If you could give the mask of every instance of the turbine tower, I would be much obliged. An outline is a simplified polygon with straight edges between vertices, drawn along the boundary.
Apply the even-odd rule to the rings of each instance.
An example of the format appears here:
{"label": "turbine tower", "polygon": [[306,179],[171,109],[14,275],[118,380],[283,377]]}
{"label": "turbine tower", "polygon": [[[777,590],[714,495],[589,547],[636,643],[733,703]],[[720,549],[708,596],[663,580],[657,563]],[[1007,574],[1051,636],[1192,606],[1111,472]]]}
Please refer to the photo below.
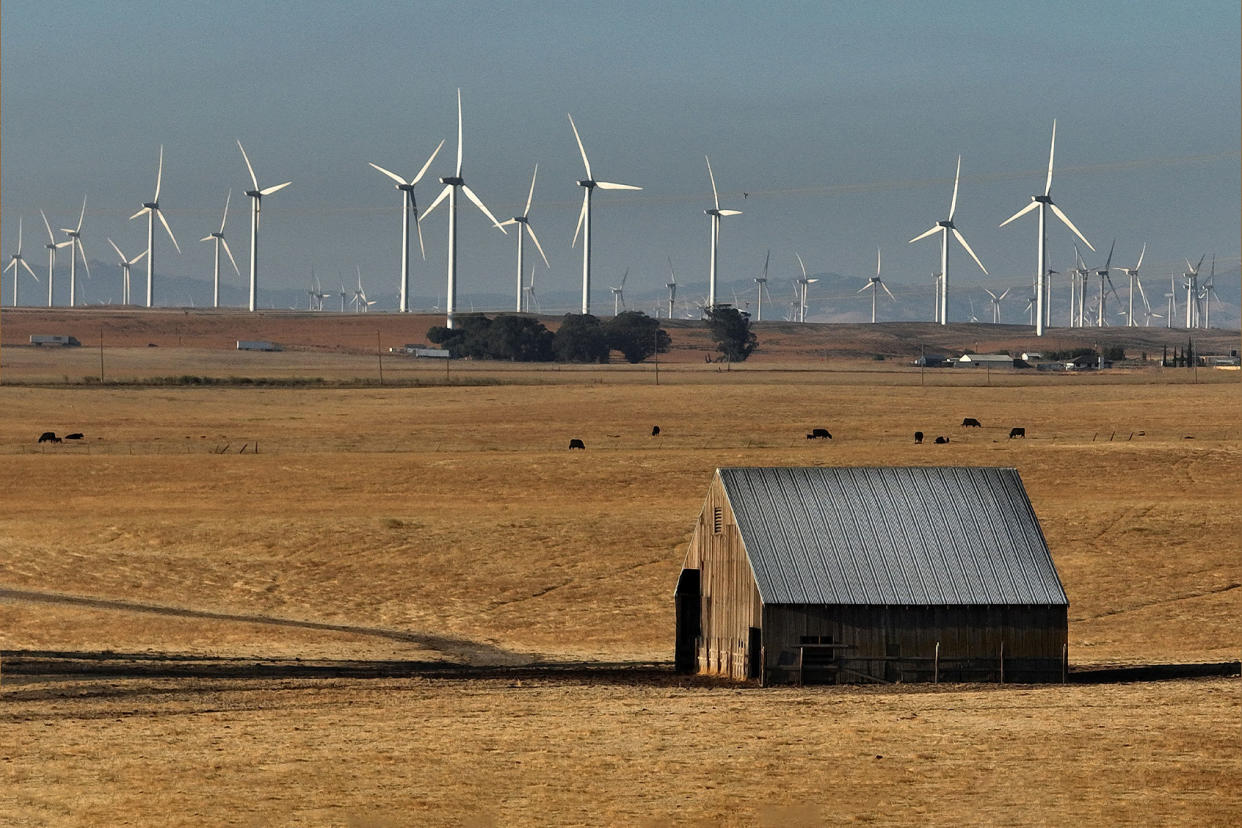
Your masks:
{"label": "turbine tower", "polygon": [[223,247],[237,275],[240,279],[240,271],[224,236],[224,228],[227,220],[229,204],[231,199],[231,188],[226,195],[226,203],[221,223],[219,230],[204,237],[199,241],[215,241],[213,280],[213,307],[219,308],[220,267],[220,251]]}
{"label": "turbine tower", "polygon": [[957,169],[948,218],[938,222],[925,232],[911,239],[909,243],[913,243],[937,233],[941,233],[941,256],[937,290],[937,322],[943,325],[947,324],[947,311],[949,276],[948,262],[949,236],[950,232],[987,276],[988,272],[953,222],[960,179],[961,155],[958,156]]}
{"label": "turbine tower", "polygon": [[276,192],[290,185],[292,181],[287,181],[281,184],[266,188],[260,188],[256,175],[243,146],[238,139],[238,146],[241,151],[253,184],[253,189],[244,192],[252,199],[251,222],[250,273],[248,308],[253,313],[257,308],[259,223],[262,197]]}
{"label": "turbine tower", "polygon": [[890,299],[895,301],[895,297],[883,282],[880,276],[881,268],[881,252],[879,248],[877,250],[877,267],[875,276],[869,279],[867,284],[856,293],[861,293],[869,289],[872,291],[871,304],[871,322],[873,325],[876,321],[877,289],[883,289]]}
{"label": "turbine tower", "polygon": [[721,209],[716,184],[710,163],[710,159],[705,155],[713,192],[714,207],[703,211],[709,217],[710,231],[709,284],[708,305],[713,308],[716,303],[716,293],[718,269],[718,248],[720,232],[720,218],[726,216],[740,215],[742,211],[729,209]]}
{"label": "turbine tower", "polygon": [[1055,147],[1056,123],[1054,118],[1048,168],[1045,190],[1042,196],[1031,196],[1031,203],[1000,224],[1001,228],[1038,207],[1037,277],[1038,281],[1036,292],[1035,336],[1043,336],[1045,324],[1045,314],[1044,309],[1047,302],[1045,274],[1047,268],[1046,245],[1046,213],[1048,208],[1080,239],[1094,252],[1094,248],[1058,206],[1053,202],[1050,194],[1053,174],[1053,163]]}
{"label": "turbine tower", "polygon": [[79,254],[87,271],[88,279],[90,276],[89,265],[86,258],[81,238],[81,233],[86,205],[85,195],[77,227],[73,229],[61,228],[61,231],[69,236],[68,244],[71,250],[70,275],[70,307],[76,306],[76,261]]}
{"label": "turbine tower", "polygon": [[1186,329],[1198,328],[1200,316],[1198,274],[1206,255],[1204,254],[1196,265],[1192,266],[1186,258],[1187,270],[1184,275],[1187,299],[1186,300]]}
{"label": "turbine tower", "polygon": [[107,238],[109,243],[117,254],[120,259],[119,264],[122,269],[123,274],[122,295],[122,304],[126,305],[130,304],[131,281],[131,269],[132,265],[138,263],[144,256],[148,255],[148,251],[145,250],[137,256],[132,259],[127,258],[111,238]]}
{"label": "turbine tower", "polygon": [[503,222],[502,226],[518,224],[517,239],[517,312],[522,312],[523,288],[522,282],[524,266],[524,247],[525,235],[529,234],[544,261],[546,266],[550,269],[550,265],[533,229],[528,218],[533,198],[533,192],[537,175],[538,165],[536,163],[526,204],[522,214]]}
{"label": "turbine tower", "polygon": [[[1127,327],[1135,326],[1134,319],[1134,304],[1133,299],[1135,286],[1144,256],[1147,244],[1145,242],[1140,253],[1138,260],[1135,266],[1131,268],[1121,267],[1114,268],[1129,276],[1129,287],[1127,321]],[[1145,313],[1151,310],[1145,306]],[[1144,303],[1146,306],[1146,300],[1144,295],[1143,298]],[[1140,294],[1141,292],[1141,282],[1140,284]]]}
{"label": "turbine tower", "polygon": [[610,286],[610,290],[614,297],[614,317],[619,315],[620,309],[625,306],[623,291],[625,283],[628,277],[629,270],[627,267],[619,286]]}
{"label": "turbine tower", "polygon": [[154,198],[149,202],[144,202],[142,209],[130,217],[130,221],[145,214],[148,218],[147,245],[147,276],[146,307],[153,307],[154,241],[155,236],[154,223],[157,216],[172,241],[179,254],[181,253],[179,246],[159,206],[159,197],[161,186],[163,149],[162,144],[159,149],[159,158]]}
{"label": "turbine tower", "polygon": [[413,216],[420,247],[420,252],[425,262],[425,252],[414,191],[415,186],[423,177],[443,145],[444,139],[439,144],[429,157],[416,176],[407,182],[400,176],[371,162],[367,163],[376,170],[396,182],[395,188],[402,192],[402,221],[401,274],[399,290],[399,311],[405,313],[410,311],[409,265],[410,257],[410,236],[409,231],[410,217]]}
{"label": "turbine tower", "polygon": [[1097,269],[1095,273],[1099,280],[1099,288],[1097,312],[1097,327],[1102,327],[1106,325],[1106,282],[1108,288],[1112,290],[1119,303],[1120,299],[1112,285],[1110,276],[1111,264],[1111,258],[1115,248],[1115,240],[1114,240],[1103,268]]}
{"label": "turbine tower", "polygon": [[38,282],[38,278],[22,255],[22,220],[19,215],[19,228],[17,248],[16,253],[11,255],[10,263],[4,268],[4,272],[13,269],[13,306],[17,307],[19,300],[19,289],[20,273],[19,266],[24,269]]}
{"label": "turbine tower", "polygon": [[668,290],[668,317],[671,321],[674,315],[674,306],[677,288],[673,266],[671,261],[671,257],[668,257],[669,268],[670,272],[670,281],[665,285]]}
{"label": "turbine tower", "polygon": [[53,307],[53,279],[56,256],[56,250],[62,248],[71,244],[71,240],[57,243],[44,210],[39,210],[46,229],[49,241],[44,245],[48,250],[48,308]]}
{"label": "turbine tower", "polygon": [[507,233],[492,213],[466,184],[462,175],[462,114],[460,87],[457,92],[458,114],[458,138],[455,175],[440,178],[441,182],[446,185],[423,215],[428,216],[447,196],[449,213],[448,224],[449,236],[447,266],[446,325],[451,330],[454,326],[454,318],[456,303],[457,279],[457,217],[458,189],[462,190],[466,195],[493,223],[503,233]]}
{"label": "turbine tower", "polygon": [[643,188],[635,186],[594,180],[589,161],[571,114],[569,118],[584,164],[586,178],[578,181],[578,185],[584,187],[584,197],[571,247],[575,246],[579,231],[582,231],[584,243],[583,254],[583,290],[581,310],[582,314],[589,314],[590,296],[591,216],[591,204],[592,192],[596,187],[607,190],[639,190]]}

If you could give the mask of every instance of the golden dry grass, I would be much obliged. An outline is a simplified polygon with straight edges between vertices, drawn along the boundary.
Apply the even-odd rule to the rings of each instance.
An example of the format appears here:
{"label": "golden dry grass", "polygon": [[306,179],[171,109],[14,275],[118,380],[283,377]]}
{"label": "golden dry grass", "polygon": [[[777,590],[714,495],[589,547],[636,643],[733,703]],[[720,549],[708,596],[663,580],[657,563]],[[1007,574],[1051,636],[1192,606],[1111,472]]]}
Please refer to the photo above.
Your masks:
{"label": "golden dry grass", "polygon": [[[839,464],[1014,465],[1022,474],[1071,600],[1070,655],[1075,664],[1234,660],[1242,653],[1242,573],[1237,540],[1242,400],[1236,380],[1170,384],[1154,371],[1122,381],[1087,376],[1009,385],[919,385],[911,372],[821,371],[799,361],[728,373],[684,360],[655,387],[649,367],[515,373],[509,366],[462,366],[479,385],[396,388],[0,388],[0,651],[134,652],[154,659],[361,660],[379,668],[408,660],[521,665],[539,661],[635,665],[612,672],[529,673],[513,678],[322,679],[105,676],[7,676],[0,685],[0,821],[8,823],[411,824],[957,822],[1237,822],[1242,816],[1242,683],[1229,679],[1104,686],[756,690],[674,679],[642,665],[671,658],[673,582],[711,472],[722,465]],[[134,376],[156,375],[198,352],[135,349]],[[86,432],[84,445],[34,446],[42,430]],[[913,430],[952,436],[949,446],[912,445]],[[828,425],[836,439],[827,444],[802,438],[811,425]],[[296,376],[302,354],[281,354],[275,366]],[[346,354],[340,377],[370,370]],[[1025,425],[1027,441],[1005,439],[1009,425]],[[978,416],[986,428],[963,432],[961,417]],[[570,436],[585,440],[587,452],[565,451]]]}

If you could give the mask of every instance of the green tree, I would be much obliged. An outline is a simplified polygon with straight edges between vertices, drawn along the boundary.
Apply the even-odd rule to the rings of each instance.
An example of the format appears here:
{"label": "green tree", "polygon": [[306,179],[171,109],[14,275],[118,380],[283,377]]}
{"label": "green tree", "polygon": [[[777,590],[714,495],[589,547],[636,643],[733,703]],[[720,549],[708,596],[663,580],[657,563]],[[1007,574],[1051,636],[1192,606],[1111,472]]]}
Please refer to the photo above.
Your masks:
{"label": "green tree", "polygon": [[756,336],[750,329],[750,316],[733,307],[719,305],[708,309],[707,314],[708,327],[720,353],[731,362],[738,362],[746,360],[757,346]]}
{"label": "green tree", "polygon": [[553,358],[552,344],[555,336],[536,318],[512,315],[500,315],[493,320],[487,332],[486,349],[491,359],[530,362],[549,361]]}
{"label": "green tree", "polygon": [[492,322],[486,315],[459,315],[455,320],[455,328],[434,326],[428,330],[428,339],[433,343],[447,349],[453,358],[487,358],[487,334]]}
{"label": "green tree", "polygon": [[597,362],[603,364],[607,363],[610,349],[607,335],[599,319],[591,314],[571,314],[564,315],[553,341],[553,354],[556,361],[582,363]]}
{"label": "green tree", "polygon": [[660,328],[659,321],[648,316],[640,311],[624,311],[604,324],[609,348],[621,352],[625,359],[632,364],[641,362],[655,353],[667,353],[671,341],[667,332]]}

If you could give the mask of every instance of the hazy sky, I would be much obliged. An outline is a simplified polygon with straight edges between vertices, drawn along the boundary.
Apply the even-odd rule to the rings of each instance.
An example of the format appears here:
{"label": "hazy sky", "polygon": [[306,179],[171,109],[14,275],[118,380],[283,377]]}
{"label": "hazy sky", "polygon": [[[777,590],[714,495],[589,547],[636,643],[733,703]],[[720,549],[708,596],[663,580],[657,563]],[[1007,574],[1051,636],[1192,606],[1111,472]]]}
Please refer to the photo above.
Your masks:
{"label": "hazy sky", "polygon": [[[400,196],[368,161],[412,176],[442,137],[447,145],[416,192],[429,205],[454,162],[456,88],[465,102],[465,179],[502,220],[522,210],[534,163],[540,164],[531,218],[552,264],[536,277],[542,293],[578,289],[582,254],[569,246],[581,200],[582,167],[565,113],[572,111],[598,178],[644,186],[643,192],[597,192],[594,201],[593,309],[612,311],[607,288],[629,267],[628,294],[664,285],[671,256],[685,297],[706,294],[709,189],[703,154],[710,154],[724,205],[745,211],[723,223],[720,279],[725,282],[755,277],[771,248],[773,293],[785,297],[800,253],[811,270],[870,277],[882,246],[885,278],[895,291],[924,290],[938,264],[938,241],[906,242],[947,214],[956,157],[963,155],[957,224],[992,274],[988,280],[956,250],[950,268],[957,284],[1029,285],[1035,258],[1035,216],[997,228],[1043,186],[1052,120],[1059,119],[1053,197],[1102,253],[1116,237],[1118,262],[1131,265],[1146,240],[1145,276],[1165,282],[1184,257],[1215,252],[1224,270],[1239,262],[1242,33],[1238,0],[1179,2],[1007,2],[624,3],[64,2],[5,0],[1,16],[3,258],[14,251],[18,215],[25,217],[25,254],[39,274],[46,268],[39,208],[59,227],[75,222],[83,194],[90,196],[83,238],[91,258],[113,261],[107,236],[133,255],[145,247],[145,220],[126,221],[153,192],[158,146],[166,147],[162,205],[184,253],[158,239],[158,272],[209,279],[213,246],[197,240],[218,227],[227,190],[234,190],[227,232],[245,279],[248,250],[248,177],[235,140],[242,139],[264,186],[292,178],[293,186],[264,200],[261,270],[265,287],[301,287],[313,268],[333,288],[360,266],[369,293],[396,294]],[[459,295],[513,292],[516,245],[462,200]],[[428,260],[412,265],[416,306],[433,306],[444,292],[447,221],[443,206],[423,224]],[[1050,228],[1051,267],[1071,266],[1071,236],[1057,223]]]}

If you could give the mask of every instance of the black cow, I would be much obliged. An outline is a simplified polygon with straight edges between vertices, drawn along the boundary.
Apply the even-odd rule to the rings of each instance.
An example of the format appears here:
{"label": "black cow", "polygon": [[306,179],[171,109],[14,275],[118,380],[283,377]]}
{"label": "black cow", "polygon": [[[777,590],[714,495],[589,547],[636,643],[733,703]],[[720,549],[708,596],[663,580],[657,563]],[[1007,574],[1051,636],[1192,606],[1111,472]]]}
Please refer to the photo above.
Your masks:
{"label": "black cow", "polygon": [[813,428],[811,433],[806,435],[806,439],[832,439],[832,435],[824,428]]}
{"label": "black cow", "polygon": [[962,427],[981,427],[981,422],[974,418],[968,417],[964,418],[961,424]]}
{"label": "black cow", "polygon": [[1016,437],[1021,437],[1025,439],[1026,435],[1025,428],[1023,427],[1012,427],[1009,434],[1009,439],[1012,439]]}
{"label": "black cow", "polygon": [[576,438],[570,439],[569,449],[580,449],[584,450],[585,448],[584,442],[580,439]]}
{"label": "black cow", "polygon": [[69,440],[80,440],[84,439],[83,433],[77,432],[65,435],[64,439]]}
{"label": "black cow", "polygon": [[661,432],[660,426],[656,425],[652,427],[651,436],[659,436]]}
{"label": "black cow", "polygon": [[947,437],[943,436],[937,436],[934,441],[935,444],[948,444],[951,440]]}
{"label": "black cow", "polygon": [[41,434],[37,442],[42,443],[47,442],[60,443],[61,439],[53,432],[48,431]]}
{"label": "black cow", "polygon": [[915,444],[921,444],[923,440],[924,434],[920,431],[916,431],[914,434],[914,440]]}

